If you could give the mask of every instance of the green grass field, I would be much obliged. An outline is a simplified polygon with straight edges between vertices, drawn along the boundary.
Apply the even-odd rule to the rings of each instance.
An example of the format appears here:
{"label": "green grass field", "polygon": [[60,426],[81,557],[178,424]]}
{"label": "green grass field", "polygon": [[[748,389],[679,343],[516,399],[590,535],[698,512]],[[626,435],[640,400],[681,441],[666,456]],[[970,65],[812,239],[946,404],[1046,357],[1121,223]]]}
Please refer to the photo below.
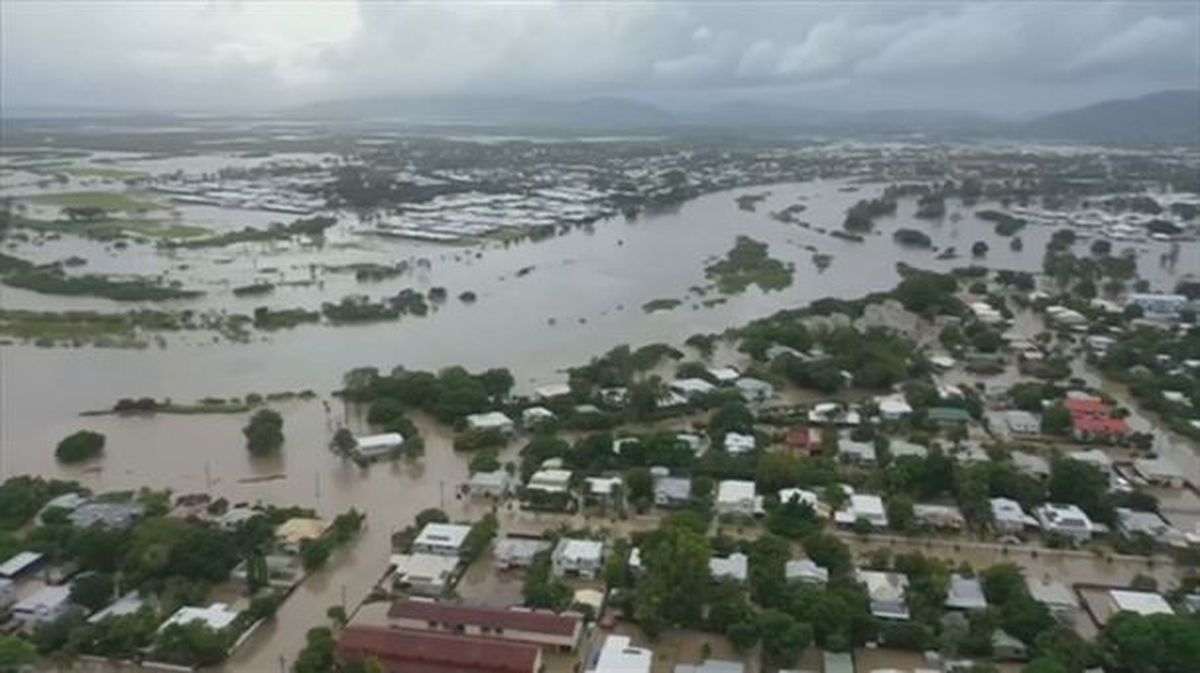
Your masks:
{"label": "green grass field", "polygon": [[121,192],[73,192],[69,193],[35,195],[24,199],[32,203],[67,208],[97,208],[109,211],[119,211],[129,213],[140,213],[166,209],[165,205],[130,194]]}
{"label": "green grass field", "polygon": [[31,229],[64,233],[102,239],[111,239],[129,236],[164,240],[198,238],[210,235],[211,231],[202,227],[164,220],[129,218],[120,218],[89,221],[54,220],[41,220],[25,218],[19,221],[19,226]]}

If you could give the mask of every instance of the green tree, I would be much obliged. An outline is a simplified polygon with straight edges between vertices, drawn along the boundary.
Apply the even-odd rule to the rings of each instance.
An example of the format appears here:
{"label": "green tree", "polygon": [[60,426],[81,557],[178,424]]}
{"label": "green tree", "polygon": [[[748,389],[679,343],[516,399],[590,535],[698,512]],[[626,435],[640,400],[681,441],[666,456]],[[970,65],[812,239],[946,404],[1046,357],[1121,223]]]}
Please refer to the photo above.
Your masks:
{"label": "green tree", "polygon": [[1050,478],[1048,484],[1049,497],[1054,502],[1075,504],[1085,511],[1090,517],[1105,523],[1111,523],[1113,515],[1113,507],[1108,476],[1095,466],[1081,461],[1065,458],[1061,458],[1052,462]]}
{"label": "green tree", "polygon": [[753,541],[750,546],[748,576],[752,594],[757,603],[764,606],[775,606],[782,598],[785,585],[785,566],[790,556],[790,547],[786,540],[775,535],[768,533]]}
{"label": "green tree", "polygon": [[1200,662],[1200,621],[1188,616],[1162,614],[1143,616],[1131,613],[1121,613],[1107,624],[1101,635],[1101,646],[1119,671],[1127,671],[1131,673],[1193,673],[1196,669],[1196,662]]}
{"label": "green tree", "polygon": [[99,573],[88,573],[80,576],[72,582],[70,590],[70,601],[82,606],[93,612],[101,609],[114,599],[114,581],[112,576]]}
{"label": "green tree", "polygon": [[813,630],[809,624],[798,622],[787,613],[776,610],[766,610],[759,616],[759,628],[761,635],[764,659],[773,666],[785,667],[794,664],[801,654],[813,641]]}
{"label": "green tree", "polygon": [[99,456],[103,451],[106,440],[104,434],[86,430],[82,430],[69,435],[58,443],[55,453],[56,457],[60,462],[69,463],[81,462]]}
{"label": "green tree", "polygon": [[253,414],[247,426],[242,429],[247,441],[247,449],[254,455],[266,455],[278,451],[284,442],[282,416],[276,411],[269,409],[260,409]]}
{"label": "green tree", "polygon": [[1072,427],[1072,417],[1070,411],[1061,405],[1056,405],[1048,408],[1042,413],[1041,428],[1042,434],[1057,435],[1065,435],[1069,433]]}
{"label": "green tree", "polygon": [[212,666],[224,660],[231,641],[227,632],[214,630],[202,622],[194,621],[184,624],[177,624],[166,627],[158,636],[155,648],[155,657],[166,662],[190,666]]}
{"label": "green tree", "polygon": [[8,635],[0,635],[0,670],[20,670],[26,666],[32,665],[37,660],[37,653],[33,646],[19,637]]}
{"label": "green tree", "polygon": [[893,530],[903,532],[911,531],[915,526],[914,502],[910,498],[904,495],[896,495],[889,498],[887,502],[886,511],[889,527]]}

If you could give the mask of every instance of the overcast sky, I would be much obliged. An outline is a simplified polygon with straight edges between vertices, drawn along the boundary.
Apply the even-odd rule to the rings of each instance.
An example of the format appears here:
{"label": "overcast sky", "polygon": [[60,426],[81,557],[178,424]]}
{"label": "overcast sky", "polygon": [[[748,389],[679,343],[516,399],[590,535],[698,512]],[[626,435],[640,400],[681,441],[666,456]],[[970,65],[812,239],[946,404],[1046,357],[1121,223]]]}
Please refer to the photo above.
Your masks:
{"label": "overcast sky", "polygon": [[0,4],[0,98],[6,107],[59,105],[135,109],[249,110],[274,108],[317,100],[363,96],[487,94],[572,98],[593,95],[629,95],[672,107],[746,97],[827,108],[958,108],[1007,113],[1052,109],[1162,89],[1200,87],[1200,2],[900,2],[633,2],[350,2],[218,0],[206,1],[3,0]]}

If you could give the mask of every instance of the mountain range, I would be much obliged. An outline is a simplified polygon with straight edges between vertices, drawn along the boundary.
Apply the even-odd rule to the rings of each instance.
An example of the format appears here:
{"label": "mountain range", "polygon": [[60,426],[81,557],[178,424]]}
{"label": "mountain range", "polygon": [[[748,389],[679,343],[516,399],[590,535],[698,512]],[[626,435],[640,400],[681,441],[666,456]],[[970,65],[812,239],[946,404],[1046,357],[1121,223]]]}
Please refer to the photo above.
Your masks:
{"label": "mountain range", "polygon": [[631,98],[613,97],[560,101],[515,97],[454,97],[415,99],[384,97],[320,102],[289,110],[288,115],[335,120],[382,120],[425,125],[471,125],[532,128],[541,127],[587,131],[717,129],[768,132],[849,133],[900,133],[977,134],[1024,138],[1126,143],[1131,142],[1200,145],[1200,90],[1172,90],[1126,99],[1112,100],[1015,121],[954,109],[913,109],[848,112],[752,100],[729,101],[689,110],[670,110]]}

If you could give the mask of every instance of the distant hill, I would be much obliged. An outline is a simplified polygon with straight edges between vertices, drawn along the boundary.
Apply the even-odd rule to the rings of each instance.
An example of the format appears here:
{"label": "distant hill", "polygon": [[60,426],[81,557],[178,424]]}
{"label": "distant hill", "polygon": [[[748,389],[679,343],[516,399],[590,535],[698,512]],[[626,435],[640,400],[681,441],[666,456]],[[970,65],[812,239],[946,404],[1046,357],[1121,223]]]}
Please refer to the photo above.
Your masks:
{"label": "distant hill", "polygon": [[1026,134],[1044,138],[1078,140],[1094,142],[1143,142],[1200,145],[1200,90],[1177,90],[1155,93],[1135,98],[1106,101],[1084,107],[1041,116],[1026,122],[1021,128]]}

